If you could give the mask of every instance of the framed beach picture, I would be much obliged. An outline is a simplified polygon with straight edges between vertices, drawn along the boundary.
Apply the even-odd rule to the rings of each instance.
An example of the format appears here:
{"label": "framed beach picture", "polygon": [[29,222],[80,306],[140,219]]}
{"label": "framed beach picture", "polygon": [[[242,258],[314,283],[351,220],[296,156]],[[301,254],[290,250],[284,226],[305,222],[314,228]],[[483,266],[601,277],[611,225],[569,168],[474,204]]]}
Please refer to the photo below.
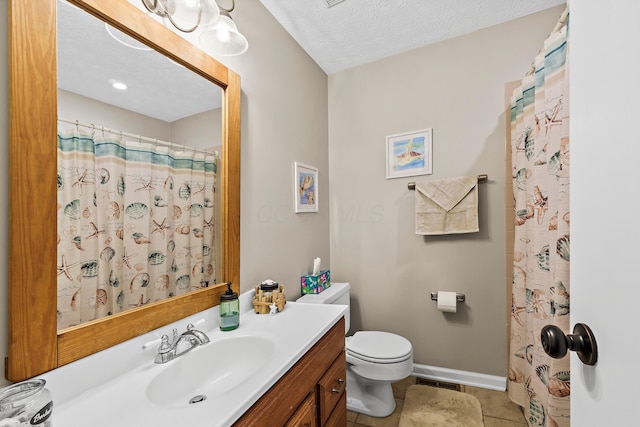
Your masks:
{"label": "framed beach picture", "polygon": [[387,136],[386,141],[386,179],[432,174],[432,128],[422,130],[409,132]]}
{"label": "framed beach picture", "polygon": [[314,167],[295,162],[294,165],[294,182],[295,212],[297,213],[308,212],[318,212],[318,169]]}

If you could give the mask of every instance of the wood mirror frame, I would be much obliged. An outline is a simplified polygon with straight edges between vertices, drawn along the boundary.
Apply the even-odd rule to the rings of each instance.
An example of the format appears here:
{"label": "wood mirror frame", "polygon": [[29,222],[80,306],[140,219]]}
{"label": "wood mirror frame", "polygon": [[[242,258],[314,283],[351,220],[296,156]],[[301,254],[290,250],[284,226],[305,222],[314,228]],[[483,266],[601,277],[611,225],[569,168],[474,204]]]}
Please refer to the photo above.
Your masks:
{"label": "wood mirror frame", "polygon": [[240,181],[240,79],[238,75],[153,19],[125,0],[67,0],[73,4],[124,32],[221,87],[223,93],[221,179],[218,189],[222,194],[222,259],[217,261],[222,271],[223,283],[77,326],[57,331],[57,237],[56,222],[57,200],[56,180],[57,172],[57,123],[56,0],[9,0],[9,201],[9,292],[8,355],[6,363],[6,378],[11,381],[21,381],[87,356],[218,304],[226,282],[231,281],[235,291],[239,293]]}

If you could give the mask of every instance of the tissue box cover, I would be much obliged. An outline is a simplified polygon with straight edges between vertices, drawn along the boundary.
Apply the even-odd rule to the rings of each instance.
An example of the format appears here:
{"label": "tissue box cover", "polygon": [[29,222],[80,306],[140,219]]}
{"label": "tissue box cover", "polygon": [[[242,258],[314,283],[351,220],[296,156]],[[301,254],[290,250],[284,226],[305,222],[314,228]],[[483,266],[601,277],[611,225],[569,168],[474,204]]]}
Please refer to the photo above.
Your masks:
{"label": "tissue box cover", "polygon": [[301,288],[302,294],[317,294],[322,292],[326,288],[330,287],[330,270],[323,270],[317,275],[305,275],[301,276]]}

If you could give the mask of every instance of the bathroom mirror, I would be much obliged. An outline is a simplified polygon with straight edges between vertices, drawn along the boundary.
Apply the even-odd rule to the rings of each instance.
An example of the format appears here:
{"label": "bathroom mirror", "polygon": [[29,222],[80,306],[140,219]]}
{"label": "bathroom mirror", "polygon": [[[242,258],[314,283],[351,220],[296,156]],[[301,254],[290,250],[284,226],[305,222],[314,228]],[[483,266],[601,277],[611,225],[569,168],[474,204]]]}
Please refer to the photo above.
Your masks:
{"label": "bathroom mirror", "polygon": [[184,295],[153,303],[119,314],[56,331],[56,287],[58,269],[56,265],[56,213],[57,206],[56,181],[57,90],[56,73],[56,0],[9,0],[9,58],[10,144],[9,178],[10,194],[9,231],[9,350],[6,373],[7,379],[18,382],[71,362],[216,305],[227,281],[239,292],[239,240],[240,84],[239,76],[124,0],[71,0],[72,3],[204,78],[222,89],[222,143],[220,179],[218,186],[221,203],[221,257],[217,261],[217,267],[221,272],[222,283]]}
{"label": "bathroom mirror", "polygon": [[[214,156],[206,156],[200,150],[221,152],[221,88],[215,84],[132,38],[65,0],[58,0],[56,27],[57,42],[58,130],[64,141],[64,154],[58,158],[58,265],[65,270],[58,277],[58,330],[175,295],[179,295],[222,281],[214,262],[222,256],[214,237],[219,235],[220,202],[216,200],[213,178],[219,179],[218,173],[209,176],[209,186],[193,176],[194,170],[185,171],[186,164],[195,158],[195,164],[212,164]],[[86,170],[87,156],[76,150],[73,135],[97,139],[122,140],[132,156],[149,150],[160,157],[173,159],[173,167],[164,169],[162,160],[153,160],[152,165],[135,170],[137,163],[127,164],[127,175],[122,175],[124,167],[105,160],[104,143],[99,143],[96,149],[103,154],[94,161],[108,164]],[[135,219],[124,210],[126,206],[144,209],[150,216],[141,213],[135,240],[131,237]],[[183,185],[176,184],[174,192],[183,187],[186,193],[172,194],[171,190],[182,172],[189,176]],[[123,177],[122,186],[128,190],[126,195],[117,191],[117,175]],[[98,186],[92,170],[100,170]],[[199,252],[196,242],[202,238]]]}

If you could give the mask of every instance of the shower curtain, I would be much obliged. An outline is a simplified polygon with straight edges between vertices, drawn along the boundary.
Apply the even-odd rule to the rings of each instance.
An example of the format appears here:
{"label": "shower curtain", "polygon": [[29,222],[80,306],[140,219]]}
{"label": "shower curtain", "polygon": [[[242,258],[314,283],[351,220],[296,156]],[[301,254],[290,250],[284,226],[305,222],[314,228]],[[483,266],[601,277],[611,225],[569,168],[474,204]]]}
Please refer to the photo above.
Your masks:
{"label": "shower curtain", "polygon": [[58,134],[58,329],[96,319],[213,284],[215,272],[214,229],[214,201],[216,160],[214,156],[195,152],[191,150],[181,151],[135,141],[125,141],[121,136],[92,131],[85,132],[76,128]]}
{"label": "shower curtain", "polygon": [[535,60],[535,71],[524,79],[511,99],[511,136],[513,192],[515,203],[515,236],[512,292],[511,335],[508,377],[508,390],[510,398],[524,408],[526,418],[530,426],[570,426],[570,371],[568,355],[561,359],[551,359],[543,350],[540,339],[540,331],[545,325],[554,324],[569,334],[569,271],[570,217],[569,194],[569,140],[568,41],[566,25],[545,40],[544,48]]}

